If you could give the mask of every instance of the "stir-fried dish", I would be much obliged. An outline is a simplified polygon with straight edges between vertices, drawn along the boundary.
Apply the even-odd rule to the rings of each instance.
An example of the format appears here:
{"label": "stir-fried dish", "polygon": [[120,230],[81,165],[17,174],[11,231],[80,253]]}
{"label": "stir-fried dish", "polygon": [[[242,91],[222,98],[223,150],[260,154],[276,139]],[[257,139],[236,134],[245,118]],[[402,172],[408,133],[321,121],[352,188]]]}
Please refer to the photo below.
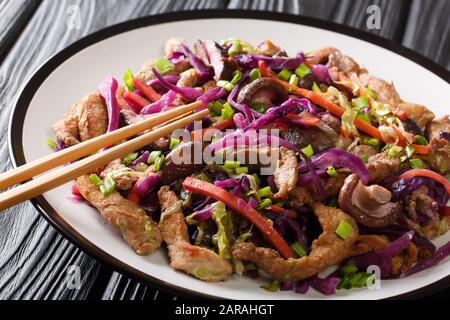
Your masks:
{"label": "stir-fried dish", "polygon": [[[364,287],[376,281],[375,276],[385,279],[403,278],[437,264],[450,254],[450,242],[437,249],[431,240],[447,232],[450,225],[449,184],[445,176],[450,172],[450,115],[437,117],[425,106],[403,101],[392,84],[376,77],[338,49],[328,47],[292,56],[269,40],[255,47],[242,40],[228,39],[219,43],[209,40],[198,40],[191,49],[182,39],[171,39],[166,44],[164,57],[147,62],[138,72],[126,71],[121,85],[113,76],[106,78],[99,88],[75,103],[53,127],[57,139],[46,142],[58,151],[173,108],[196,101],[203,102],[198,110],[209,109],[209,115],[200,122],[189,126],[77,179],[71,199],[94,207],[138,255],[149,255],[164,245],[167,249],[171,267],[204,281],[214,282],[227,281],[231,276],[268,277],[274,281],[264,288],[272,291],[289,290],[304,293],[311,287],[327,295],[339,290]],[[336,265],[337,270],[324,277],[322,271]]]}

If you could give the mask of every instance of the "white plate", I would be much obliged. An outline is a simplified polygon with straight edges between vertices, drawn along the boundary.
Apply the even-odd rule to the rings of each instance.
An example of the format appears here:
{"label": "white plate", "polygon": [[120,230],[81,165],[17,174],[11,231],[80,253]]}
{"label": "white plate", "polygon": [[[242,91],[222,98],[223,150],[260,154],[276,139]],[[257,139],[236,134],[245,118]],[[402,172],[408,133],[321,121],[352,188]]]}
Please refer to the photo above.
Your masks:
{"label": "white plate", "polygon": [[[449,92],[449,73],[408,50],[370,35],[326,22],[286,15],[262,13],[254,14],[252,19],[246,19],[246,12],[232,12],[193,12],[164,15],[132,21],[103,30],[80,41],[64,50],[49,61],[30,79],[21,96],[11,119],[10,136],[12,158],[19,164],[39,158],[51,152],[43,142],[47,136],[51,136],[50,126],[80,97],[95,90],[101,81],[109,74],[120,80],[125,69],[137,70],[147,59],[161,56],[164,42],[170,37],[182,37],[191,44],[198,38],[219,40],[230,37],[237,37],[256,44],[269,38],[292,54],[300,50],[306,51],[325,46],[333,46],[350,55],[373,74],[394,82],[401,96],[405,100],[426,105],[439,115],[445,112],[445,93]],[[311,289],[305,296],[290,292],[270,293],[259,288],[263,281],[234,276],[226,283],[215,284],[205,283],[170,268],[165,250],[161,250],[148,257],[140,257],[131,250],[122,238],[116,235],[93,208],[66,200],[71,191],[69,184],[46,193],[33,201],[47,219],[71,240],[95,256],[111,264],[119,270],[147,281],[154,285],[190,296],[197,293],[209,296],[234,299],[378,299],[406,294],[442,280],[450,274],[450,258],[433,268],[405,279],[383,282],[379,290],[345,290],[327,298]],[[450,239],[450,233],[436,240],[436,245],[441,245]],[[426,66],[426,68],[405,57],[406,55]],[[397,53],[381,47],[393,48]]]}

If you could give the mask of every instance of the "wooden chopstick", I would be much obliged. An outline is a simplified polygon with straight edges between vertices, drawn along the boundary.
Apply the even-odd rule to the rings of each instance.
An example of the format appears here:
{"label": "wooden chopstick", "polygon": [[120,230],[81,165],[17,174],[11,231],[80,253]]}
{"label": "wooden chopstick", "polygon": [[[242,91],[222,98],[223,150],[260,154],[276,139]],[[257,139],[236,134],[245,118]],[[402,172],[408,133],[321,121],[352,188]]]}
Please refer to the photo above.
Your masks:
{"label": "wooden chopstick", "polygon": [[156,125],[169,121],[173,121],[178,117],[202,106],[202,102],[195,102],[190,104],[178,107],[173,109],[153,116],[147,119],[111,132],[86,141],[68,148],[41,158],[6,172],[0,175],[0,190],[4,189],[13,185],[27,180],[49,170],[91,154],[106,146],[114,145],[130,137],[140,133]]}
{"label": "wooden chopstick", "polygon": [[210,113],[207,109],[188,116],[157,129],[149,132],[99,153],[90,156],[64,167],[55,170],[47,174],[34,179],[13,189],[7,191],[0,194],[0,210],[3,210],[21,202],[28,200],[54,188],[64,184],[84,174],[88,173],[94,169],[101,167],[118,158],[144,147],[160,138],[171,134],[175,129],[182,128],[196,120],[200,120]]}

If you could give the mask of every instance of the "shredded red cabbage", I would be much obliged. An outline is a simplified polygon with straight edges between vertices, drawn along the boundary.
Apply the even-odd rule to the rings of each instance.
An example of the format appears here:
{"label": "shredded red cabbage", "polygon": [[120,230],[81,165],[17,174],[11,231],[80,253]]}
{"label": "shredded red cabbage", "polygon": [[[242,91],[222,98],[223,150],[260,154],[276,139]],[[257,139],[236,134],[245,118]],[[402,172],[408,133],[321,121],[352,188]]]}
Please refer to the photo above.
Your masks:
{"label": "shredded red cabbage", "polygon": [[188,47],[183,43],[182,44],[181,42],[180,47],[184,55],[188,58],[189,62],[194,69],[195,69],[197,74],[200,78],[202,80],[209,78],[211,74],[211,70],[207,67],[199,57],[192,53]]}
{"label": "shredded red cabbage", "polygon": [[441,139],[445,139],[449,141],[450,141],[450,132],[440,132],[439,136]]}
{"label": "shredded red cabbage", "polygon": [[249,130],[244,133],[243,134],[241,129],[238,129],[233,132],[225,136],[221,139],[213,143],[208,146],[212,151],[216,152],[228,147],[245,147],[249,145],[250,139],[256,139],[256,143],[252,140],[252,143],[260,147],[262,146],[275,144],[279,146],[283,146],[298,153],[299,149],[285,140],[279,137],[267,135],[260,135],[254,130]]}
{"label": "shredded red cabbage", "polygon": [[315,78],[321,83],[329,83],[330,79],[331,79],[330,74],[328,68],[324,65],[318,64],[312,66],[311,71]]}
{"label": "shredded red cabbage", "polygon": [[108,77],[101,83],[98,89],[99,93],[104,99],[106,103],[107,107],[108,115],[108,126],[107,133],[118,129],[119,125],[119,112],[120,112],[117,100],[117,95],[116,97],[118,86],[118,81],[112,77]]}
{"label": "shredded red cabbage", "polygon": [[61,141],[60,139],[56,139],[56,149],[55,149],[57,152],[63,150],[67,148],[68,146]]}
{"label": "shredded red cabbage", "polygon": [[262,116],[260,113],[252,109],[251,109],[245,104],[238,103],[234,101],[237,95],[240,88],[240,86],[248,77],[249,72],[246,72],[234,87],[228,96],[227,101],[233,108],[243,113],[246,117],[249,122],[253,121],[254,118],[258,118]]}
{"label": "shredded red cabbage", "polygon": [[340,281],[340,277],[333,273],[325,278],[320,278],[316,275],[298,282],[296,288],[296,292],[302,294],[306,294],[308,291],[310,286],[321,293],[325,295],[332,295],[336,293],[336,287]]}
{"label": "shredded red cabbage", "polygon": [[[162,85],[159,79],[153,79],[149,81],[146,84],[152,87],[155,91],[159,92],[163,92],[163,93],[167,92],[167,88],[163,86]],[[164,76],[164,78],[167,82],[174,84],[175,84],[179,81],[180,77],[181,76],[170,75]]]}
{"label": "shredded red cabbage", "polygon": [[427,186],[429,190],[427,194],[438,202],[439,206],[445,206],[449,200],[450,196],[443,185],[437,181],[433,179],[426,177],[415,177],[410,179],[401,179],[393,183],[391,191],[392,191],[392,196],[394,201],[399,201],[403,199],[414,191],[418,189],[422,186]]}
{"label": "shredded red cabbage", "polygon": [[[407,228],[397,225],[391,225],[387,227],[383,228],[372,229],[364,226],[360,224],[359,229],[361,234],[379,234],[392,236],[399,237],[407,232],[412,230],[411,228]],[[418,246],[426,250],[430,255],[434,254],[436,250],[436,246],[428,239],[415,232],[411,241]]]}
{"label": "shredded red cabbage", "polygon": [[236,187],[240,186],[241,183],[240,182],[238,179],[229,179],[225,180],[222,180],[214,181],[214,185],[219,187],[222,188],[229,188]]}
{"label": "shredded red cabbage", "polygon": [[235,124],[238,129],[244,129],[248,124],[248,123],[245,117],[242,113],[237,113],[233,115],[233,120]]}
{"label": "shredded red cabbage", "polygon": [[250,197],[248,201],[248,203],[252,208],[256,208],[258,204],[257,200],[254,197]]}
{"label": "shredded red cabbage", "polygon": [[[300,167],[304,166],[309,172],[310,178],[314,185],[316,190],[317,195],[320,197],[324,197],[326,194],[325,190],[322,184],[311,160],[308,156],[307,156],[301,151],[299,151],[304,161],[304,165],[302,161],[299,165]],[[301,174],[298,175],[301,176]]]}
{"label": "shredded red cabbage", "polygon": [[400,276],[401,278],[409,276],[413,274],[429,268],[435,266],[450,255],[450,241],[444,245],[437,249],[433,256],[430,257],[421,261],[420,261],[406,272],[404,273]]}
{"label": "shredded red cabbage", "polygon": [[310,101],[304,98],[300,99],[301,98],[290,98],[284,102],[284,103],[277,107],[270,108],[267,112],[258,119],[254,121],[249,125],[247,129],[252,128],[258,130],[266,126],[273,121],[278,118],[282,117],[285,113],[294,112],[298,112],[306,110],[312,114],[316,114],[316,107],[311,104]]}
{"label": "shredded red cabbage", "polygon": [[142,163],[147,163],[150,153],[149,151],[145,151],[144,153],[131,163],[131,166],[134,167],[139,164]]}
{"label": "shredded red cabbage", "polygon": [[[370,181],[370,176],[367,168],[365,164],[360,157],[352,153],[336,148],[332,148],[318,155],[313,156],[311,162],[312,167],[315,168],[325,170],[330,166],[332,166],[336,168],[341,167],[346,167],[354,173],[358,175],[361,181],[364,185],[368,185]],[[300,163],[299,168],[299,172],[303,172],[309,169],[307,163]],[[310,173],[311,171],[309,167]]]}
{"label": "shredded red cabbage", "polygon": [[180,63],[185,60],[185,56],[182,52],[178,51],[172,51],[167,58],[169,61],[176,65]]}
{"label": "shredded red cabbage", "polygon": [[258,68],[258,62],[261,60],[266,62],[267,66],[273,70],[283,70],[281,69],[294,70],[305,60],[302,51],[293,58],[275,57],[270,57],[261,55],[249,54],[239,54],[234,57],[240,66],[248,69],[253,68]]}
{"label": "shredded red cabbage", "polygon": [[145,107],[140,111],[140,115],[147,115],[161,112],[165,108],[169,106],[175,101],[177,97],[177,93],[171,90],[168,91],[168,92],[161,97],[161,99]]}
{"label": "shredded red cabbage", "polygon": [[187,101],[192,102],[198,99],[201,95],[201,94],[197,89],[188,87],[184,87],[182,88],[175,85],[165,80],[163,76],[154,68],[152,68],[152,71],[156,77],[160,80],[161,85],[165,87],[169,90],[171,90],[179,94]]}
{"label": "shredded red cabbage", "polygon": [[346,264],[352,264],[356,266],[359,270],[366,270],[368,266],[374,265],[379,266],[381,273],[381,277],[384,278],[389,277],[392,270],[391,258],[399,253],[408,247],[412,240],[415,231],[410,231],[405,233],[400,237],[396,240],[387,245],[384,249],[377,251],[370,252],[361,256],[353,257],[348,260]]}
{"label": "shredded red cabbage", "polygon": [[287,282],[282,282],[280,286],[280,291],[292,291],[294,288],[294,282],[290,281],[285,281]]}
{"label": "shredded red cabbage", "polygon": [[211,218],[212,216],[212,210],[211,206],[209,206],[197,211],[197,212],[193,217],[194,220],[199,221],[205,221]]}
{"label": "shredded red cabbage", "polygon": [[215,87],[215,88],[210,89],[199,97],[197,100],[198,101],[202,101],[205,106],[209,103],[215,100],[217,100],[221,98],[227,94],[227,91],[224,89],[219,87]]}
{"label": "shredded red cabbage", "polygon": [[150,174],[149,176],[142,178],[139,179],[135,184],[133,188],[134,192],[141,197],[143,197],[158,183],[159,179],[157,174]]}

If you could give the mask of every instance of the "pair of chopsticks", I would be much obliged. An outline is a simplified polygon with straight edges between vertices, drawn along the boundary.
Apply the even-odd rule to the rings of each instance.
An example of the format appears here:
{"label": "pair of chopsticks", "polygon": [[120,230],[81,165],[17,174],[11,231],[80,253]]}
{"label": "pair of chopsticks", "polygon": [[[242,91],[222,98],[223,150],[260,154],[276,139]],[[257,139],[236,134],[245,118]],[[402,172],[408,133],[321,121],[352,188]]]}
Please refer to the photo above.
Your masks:
{"label": "pair of chopsticks", "polygon": [[[104,166],[115,159],[122,157],[144,147],[162,137],[170,135],[176,129],[183,128],[194,121],[202,119],[209,114],[207,109],[191,114],[204,104],[200,101],[172,109],[136,123],[97,137],[50,155],[41,158],[0,175],[0,190],[25,181],[37,176],[57,167],[79,159],[83,159],[40,176],[28,182],[0,194],[0,211],[24,201],[28,200],[70,181],[93,170]],[[165,124],[161,127],[148,132],[126,142],[120,143],[126,139],[136,135],[159,124]],[[94,153],[108,146],[113,146],[99,153]],[[90,154],[94,155],[83,158]]]}

